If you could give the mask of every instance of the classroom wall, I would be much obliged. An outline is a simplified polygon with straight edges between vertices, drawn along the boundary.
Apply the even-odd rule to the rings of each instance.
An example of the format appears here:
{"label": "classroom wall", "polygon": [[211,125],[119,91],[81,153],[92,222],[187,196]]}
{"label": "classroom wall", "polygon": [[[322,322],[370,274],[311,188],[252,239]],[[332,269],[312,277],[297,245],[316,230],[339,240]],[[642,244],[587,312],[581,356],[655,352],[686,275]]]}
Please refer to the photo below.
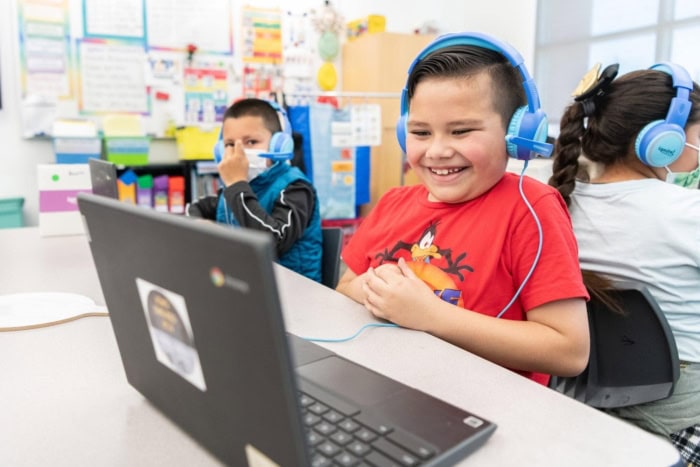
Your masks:
{"label": "classroom wall", "polygon": [[[535,40],[537,0],[493,0],[486,2],[471,0],[459,3],[452,0],[431,0],[423,11],[407,8],[405,3],[391,0],[336,0],[331,2],[348,21],[372,14],[384,15],[387,20],[387,31],[409,33],[429,20],[443,32],[455,32],[469,30],[491,34],[510,43],[522,53],[530,70],[534,69],[533,63]],[[53,162],[53,151],[50,139],[23,139],[20,107],[20,83],[15,0],[0,0],[0,77],[2,97],[2,108],[0,112],[0,198],[20,196],[25,198],[24,213],[25,225],[33,226],[38,224],[38,193],[36,171],[36,164]],[[246,3],[258,7],[279,7],[284,10],[301,11],[313,8],[320,9],[323,5],[323,0],[290,0],[284,1],[254,0]],[[175,161],[177,157],[175,143],[166,139],[152,142],[150,160],[154,162]],[[238,24],[241,3],[233,1],[233,28]]]}

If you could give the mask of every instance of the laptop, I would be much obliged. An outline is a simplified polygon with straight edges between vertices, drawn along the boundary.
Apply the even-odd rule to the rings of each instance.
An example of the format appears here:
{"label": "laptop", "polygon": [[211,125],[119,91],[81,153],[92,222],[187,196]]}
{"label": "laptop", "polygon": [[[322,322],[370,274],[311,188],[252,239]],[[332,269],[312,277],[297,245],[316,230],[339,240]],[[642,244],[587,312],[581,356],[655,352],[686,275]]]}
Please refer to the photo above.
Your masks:
{"label": "laptop", "polygon": [[109,197],[109,198],[118,199],[118,187],[117,182],[118,178],[116,166],[111,162],[102,159],[90,158],[88,160],[92,188],[92,192],[98,195]]}
{"label": "laptop", "polygon": [[497,428],[494,423],[467,412],[343,358],[329,350],[285,332],[276,280],[272,239],[266,234],[246,229],[234,229],[171,214],[157,212],[84,192],[77,198],[128,382],[158,409],[225,464],[238,466],[247,465],[319,466],[332,465],[453,465],[483,444]]}

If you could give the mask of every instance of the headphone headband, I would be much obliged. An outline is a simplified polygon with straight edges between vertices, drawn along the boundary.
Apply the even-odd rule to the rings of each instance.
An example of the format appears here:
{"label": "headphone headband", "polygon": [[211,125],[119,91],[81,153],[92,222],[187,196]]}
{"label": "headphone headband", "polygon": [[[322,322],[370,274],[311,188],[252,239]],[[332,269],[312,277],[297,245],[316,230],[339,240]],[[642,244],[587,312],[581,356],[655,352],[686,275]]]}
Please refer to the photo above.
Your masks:
{"label": "headphone headband", "polygon": [[267,101],[272,108],[277,112],[281,127],[283,132],[291,136],[292,134],[292,130],[291,123],[286,112],[283,107],[282,107],[275,101],[269,100],[271,101]]}
{"label": "headphone headband", "polygon": [[[554,146],[546,142],[547,134],[547,117],[540,107],[540,98],[534,81],[528,72],[521,54],[510,45],[484,34],[475,33],[450,33],[438,37],[421,51],[409,66],[408,73],[409,79],[416,65],[432,53],[451,46],[473,46],[491,50],[502,54],[518,72],[522,78],[522,84],[527,100],[527,105],[516,110],[509,123],[506,135],[506,146],[508,154],[512,157],[522,160],[528,160],[538,153],[544,156],[550,156]],[[401,92],[401,114],[396,128],[397,138],[403,151],[406,152],[406,127],[409,111],[408,79]]]}
{"label": "headphone headband", "polygon": [[[470,45],[491,50],[499,53],[505,57],[520,74],[522,78],[522,83],[527,99],[528,110],[533,113],[540,108],[540,102],[539,95],[533,80],[524,64],[524,60],[519,52],[509,44],[498,40],[484,34],[473,32],[475,33],[451,33],[440,36],[422,50],[409,66],[408,75],[410,76],[415,66],[422,60],[435,51],[452,46],[466,45]],[[406,85],[402,92],[402,113],[404,106],[404,101],[408,111],[408,91]]]}
{"label": "headphone headband", "polygon": [[676,91],[676,95],[672,100],[666,118],[666,123],[671,123],[678,124],[681,128],[685,127],[691,108],[691,103],[689,97],[693,89],[693,81],[686,69],[676,64],[669,62],[661,62],[652,66],[650,69],[664,72],[670,75],[672,79],[672,84]]}
{"label": "headphone headband", "polygon": [[[282,131],[273,133],[270,142],[267,152],[259,154],[259,157],[263,157],[271,159],[274,161],[284,161],[291,160],[294,155],[294,143],[292,133],[292,126],[286,112],[276,101],[268,100],[263,100],[275,111],[278,117]],[[219,163],[223,158],[224,153],[223,132],[223,124],[218,139],[213,149],[215,162]]]}

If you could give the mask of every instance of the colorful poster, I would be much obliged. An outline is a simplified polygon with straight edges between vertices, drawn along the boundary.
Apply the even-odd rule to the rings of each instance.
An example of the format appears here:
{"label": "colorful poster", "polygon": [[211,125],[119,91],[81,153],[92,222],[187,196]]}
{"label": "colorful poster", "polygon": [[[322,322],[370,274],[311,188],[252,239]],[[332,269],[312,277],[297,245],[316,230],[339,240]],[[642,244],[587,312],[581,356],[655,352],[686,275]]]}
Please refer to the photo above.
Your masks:
{"label": "colorful poster", "polygon": [[227,73],[226,69],[197,68],[189,67],[184,69],[185,118],[186,124],[214,123],[222,121],[224,113],[228,104],[228,96]]}
{"label": "colorful poster", "polygon": [[22,84],[22,94],[24,99],[54,102],[60,97],[70,97],[72,93],[72,84],[70,72],[70,46],[68,4],[66,0],[20,0],[19,5],[19,25]]}
{"label": "colorful poster", "polygon": [[355,192],[356,188],[355,169],[356,160],[355,155],[355,150],[352,146],[352,127],[350,121],[350,112],[346,109],[337,110],[332,105],[324,104],[311,104],[309,115],[309,122],[311,145],[313,149],[312,165],[313,181],[318,194],[322,219],[346,219],[355,217]]}
{"label": "colorful poster", "polygon": [[243,44],[242,59],[244,63],[282,64],[282,46],[281,13],[279,9],[268,9],[249,7],[244,7],[242,15],[242,24]]}

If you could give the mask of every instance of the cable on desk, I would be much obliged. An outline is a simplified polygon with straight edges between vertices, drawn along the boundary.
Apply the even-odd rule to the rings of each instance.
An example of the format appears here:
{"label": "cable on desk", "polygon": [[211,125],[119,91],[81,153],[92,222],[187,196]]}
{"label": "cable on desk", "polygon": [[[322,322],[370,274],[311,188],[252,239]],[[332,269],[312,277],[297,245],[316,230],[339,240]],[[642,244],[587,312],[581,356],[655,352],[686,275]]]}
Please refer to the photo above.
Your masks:
{"label": "cable on desk", "polygon": [[4,327],[0,327],[0,332],[8,332],[35,329],[58,325],[88,317],[107,317],[110,315],[105,312],[89,312],[76,315],[63,319],[41,323],[26,325]]}
{"label": "cable on desk", "polygon": [[326,338],[304,337],[300,337],[303,339],[309,341],[316,342],[337,343],[350,341],[356,337],[360,334],[365,330],[371,327],[400,327],[393,323],[368,323],[363,326],[352,335],[344,338]]}

